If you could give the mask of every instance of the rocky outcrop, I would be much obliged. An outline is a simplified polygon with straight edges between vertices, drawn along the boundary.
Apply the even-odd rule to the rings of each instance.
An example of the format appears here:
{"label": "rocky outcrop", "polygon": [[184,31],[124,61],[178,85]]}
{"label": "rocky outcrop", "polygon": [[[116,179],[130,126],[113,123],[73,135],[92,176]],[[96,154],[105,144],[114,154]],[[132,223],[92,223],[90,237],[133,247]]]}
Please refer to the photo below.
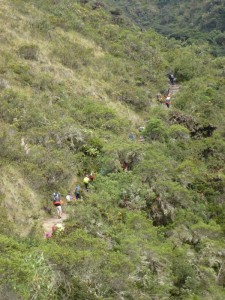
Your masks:
{"label": "rocky outcrop", "polygon": [[172,112],[171,112],[169,120],[170,124],[179,124],[184,126],[190,131],[190,135],[191,137],[196,139],[201,138],[206,138],[212,136],[213,133],[216,128],[216,127],[210,124],[199,124],[199,123],[195,121],[193,117],[188,115],[184,115],[179,112],[175,111],[174,111]]}

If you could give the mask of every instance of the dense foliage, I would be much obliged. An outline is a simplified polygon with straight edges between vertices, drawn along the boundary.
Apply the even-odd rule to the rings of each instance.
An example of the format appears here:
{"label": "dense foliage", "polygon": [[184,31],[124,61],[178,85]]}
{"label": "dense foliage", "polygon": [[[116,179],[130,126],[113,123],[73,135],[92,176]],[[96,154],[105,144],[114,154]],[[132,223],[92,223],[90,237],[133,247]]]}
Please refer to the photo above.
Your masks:
{"label": "dense foliage", "polygon": [[[225,296],[224,210],[225,162],[224,120],[225,104],[225,74],[223,57],[214,58],[205,44],[184,46],[174,39],[170,40],[149,29],[144,31],[127,21],[118,19],[118,14],[108,14],[99,3],[65,0],[2,0],[0,24],[2,29],[0,53],[0,119],[1,133],[0,166],[2,172],[0,190],[1,215],[0,238],[0,293],[4,299],[51,299],[55,300],[74,299],[87,300],[138,299],[143,300],[158,299],[223,300]],[[88,193],[82,189],[82,198],[66,211],[69,215],[64,232],[47,240],[43,240],[42,219],[45,215],[43,208],[51,208],[51,193],[57,189],[63,195],[77,183],[82,184],[84,173],[95,171],[96,177]],[[180,87],[169,109],[157,102],[156,95],[159,91],[163,93],[169,86],[167,74],[171,69],[174,73]],[[128,138],[130,131],[136,135],[134,141]],[[144,126],[143,133],[137,129]]]}
{"label": "dense foliage", "polygon": [[112,14],[117,16],[117,19],[125,21],[124,15],[133,21],[142,28],[147,28],[152,27],[162,34],[182,40],[184,44],[208,42],[211,48],[211,52],[215,55],[224,55],[225,35],[225,1],[223,0],[207,1],[209,0],[197,1],[193,0],[189,1],[185,0],[138,0],[140,1],[132,0],[102,0],[101,2],[105,4]]}

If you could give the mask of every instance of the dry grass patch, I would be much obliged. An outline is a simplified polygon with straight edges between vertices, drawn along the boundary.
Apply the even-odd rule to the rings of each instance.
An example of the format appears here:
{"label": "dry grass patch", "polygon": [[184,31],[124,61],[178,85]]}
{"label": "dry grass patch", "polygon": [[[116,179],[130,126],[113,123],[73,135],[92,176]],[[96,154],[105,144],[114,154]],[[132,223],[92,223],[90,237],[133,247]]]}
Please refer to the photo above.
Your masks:
{"label": "dry grass patch", "polygon": [[34,192],[29,185],[24,179],[21,173],[15,169],[11,166],[1,167],[0,192],[2,196],[1,205],[7,211],[8,219],[12,222],[15,232],[21,235],[26,235],[29,233],[36,221],[43,213],[41,210],[42,205],[42,201],[41,197]]}

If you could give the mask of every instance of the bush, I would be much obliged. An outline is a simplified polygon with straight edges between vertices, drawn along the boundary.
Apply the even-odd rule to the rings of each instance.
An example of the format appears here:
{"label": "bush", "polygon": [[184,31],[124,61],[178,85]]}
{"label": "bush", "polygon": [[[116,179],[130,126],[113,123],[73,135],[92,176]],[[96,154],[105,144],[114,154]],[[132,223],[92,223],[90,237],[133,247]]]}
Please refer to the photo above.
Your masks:
{"label": "bush", "polygon": [[19,48],[18,52],[20,56],[21,57],[28,60],[38,60],[39,48],[37,45],[24,45]]}
{"label": "bush", "polygon": [[144,137],[149,141],[164,141],[167,137],[167,129],[161,120],[157,118],[151,118],[153,119],[149,120],[143,133]]}
{"label": "bush", "polygon": [[173,125],[171,125],[168,129],[168,136],[173,139],[178,140],[185,140],[190,138],[190,133],[188,129],[181,125],[177,124]]}

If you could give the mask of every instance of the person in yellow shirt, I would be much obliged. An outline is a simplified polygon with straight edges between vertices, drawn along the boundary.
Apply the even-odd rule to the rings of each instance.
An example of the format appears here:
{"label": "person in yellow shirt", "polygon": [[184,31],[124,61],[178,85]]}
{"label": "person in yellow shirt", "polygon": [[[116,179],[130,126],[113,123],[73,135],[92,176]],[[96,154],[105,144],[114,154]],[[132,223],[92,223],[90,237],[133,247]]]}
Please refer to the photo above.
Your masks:
{"label": "person in yellow shirt", "polygon": [[88,191],[88,187],[89,185],[90,179],[88,175],[85,175],[84,179],[83,180],[83,181],[86,191]]}
{"label": "person in yellow shirt", "polygon": [[72,196],[70,192],[70,190],[67,194],[66,198],[67,202],[67,205],[72,205]]}

